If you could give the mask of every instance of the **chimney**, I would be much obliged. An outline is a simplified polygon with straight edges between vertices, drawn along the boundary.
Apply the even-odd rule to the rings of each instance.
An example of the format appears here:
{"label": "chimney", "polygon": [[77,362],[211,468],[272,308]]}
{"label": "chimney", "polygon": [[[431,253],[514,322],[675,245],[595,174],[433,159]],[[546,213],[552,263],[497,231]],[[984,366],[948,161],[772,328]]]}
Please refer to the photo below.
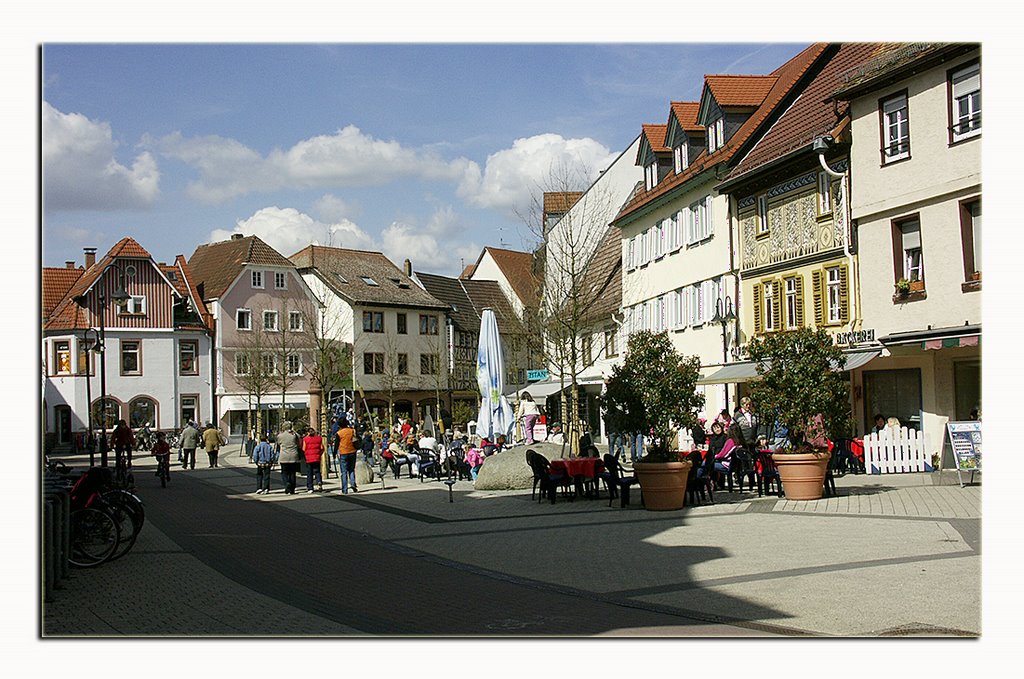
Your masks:
{"label": "chimney", "polygon": [[231,236],[231,240],[239,240],[243,238],[243,234],[239,233],[233,233]]}
{"label": "chimney", "polygon": [[413,272],[411,260],[407,258],[404,261],[404,265],[403,267],[405,275],[411,277]]}
{"label": "chimney", "polygon": [[92,267],[95,263],[96,259],[96,248],[91,247],[84,248],[85,264],[85,268],[88,269]]}
{"label": "chimney", "polygon": [[75,262],[72,260],[67,260],[65,263],[67,269],[74,269],[75,267]]}

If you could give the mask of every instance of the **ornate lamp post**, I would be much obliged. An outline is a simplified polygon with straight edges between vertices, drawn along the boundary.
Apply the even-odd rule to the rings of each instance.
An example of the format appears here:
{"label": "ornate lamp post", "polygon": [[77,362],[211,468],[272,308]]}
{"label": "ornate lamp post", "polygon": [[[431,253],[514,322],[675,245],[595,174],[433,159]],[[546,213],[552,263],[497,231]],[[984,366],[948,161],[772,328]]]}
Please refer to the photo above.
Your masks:
{"label": "ornate lamp post", "polygon": [[[88,426],[88,432],[87,445],[89,450],[90,462],[90,467],[95,466],[95,444],[93,426],[92,399],[91,396],[91,360],[88,352],[100,352],[98,331],[90,327],[83,332],[82,341],[85,348],[86,355],[85,368],[86,375]],[[93,337],[90,342],[90,332]]]}
{"label": "ornate lamp post", "polygon": [[[715,315],[711,320],[722,325],[723,357],[723,364],[728,362],[728,344],[727,325],[736,319],[731,297],[727,296],[724,300],[718,300]],[[729,392],[728,383],[725,383],[725,393],[726,409],[729,410]]]}

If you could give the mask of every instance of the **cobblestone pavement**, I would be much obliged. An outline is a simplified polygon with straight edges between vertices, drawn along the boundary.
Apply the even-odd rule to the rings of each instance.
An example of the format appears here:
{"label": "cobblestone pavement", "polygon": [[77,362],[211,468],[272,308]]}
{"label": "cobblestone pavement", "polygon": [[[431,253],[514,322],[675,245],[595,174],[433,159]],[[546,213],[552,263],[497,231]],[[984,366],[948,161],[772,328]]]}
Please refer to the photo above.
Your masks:
{"label": "cobblestone pavement", "polygon": [[[716,494],[716,504],[660,514],[601,501],[536,503],[527,491],[478,492],[467,482],[456,483],[451,501],[443,483],[389,478],[349,495],[305,493],[254,495],[254,471],[236,451],[224,452],[220,469],[174,470],[171,486],[165,490],[145,471],[138,475],[149,518],[136,548],[120,561],[79,572],[43,611],[45,635],[445,635],[713,635],[968,636],[980,634],[980,486],[936,485],[936,475],[848,476],[838,479],[839,497],[801,503],[737,492]],[[326,488],[337,489],[337,479],[327,479]]]}

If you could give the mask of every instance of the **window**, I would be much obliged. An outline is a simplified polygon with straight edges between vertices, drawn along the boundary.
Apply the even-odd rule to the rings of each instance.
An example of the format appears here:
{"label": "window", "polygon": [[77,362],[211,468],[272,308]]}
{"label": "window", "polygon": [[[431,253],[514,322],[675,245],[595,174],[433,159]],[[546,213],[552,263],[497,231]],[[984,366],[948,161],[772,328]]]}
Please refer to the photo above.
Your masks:
{"label": "window", "polygon": [[180,399],[180,424],[184,425],[186,423],[197,419],[198,415],[198,396],[194,395],[183,395]]}
{"label": "window", "polygon": [[298,311],[289,311],[289,330],[295,332],[301,332],[303,329],[303,320],[302,313]]}
{"label": "window", "polygon": [[383,313],[379,312],[363,311],[363,331],[367,333],[384,333],[383,320]]}
{"label": "window", "polygon": [[785,278],[785,306],[786,310],[785,319],[785,325],[787,330],[795,329],[798,327],[797,318],[797,284],[795,278]]}
{"label": "window", "polygon": [[366,276],[360,276],[360,278],[366,285],[374,287],[380,286],[373,278]]}
{"label": "window", "polygon": [[263,275],[262,271],[251,271],[251,287],[254,289],[263,289]]}
{"label": "window", "polygon": [[93,419],[98,428],[110,430],[114,428],[121,417],[121,408],[119,402],[109,397],[105,399],[98,399],[93,402]]}
{"label": "window", "polygon": [[272,376],[277,374],[277,357],[273,354],[268,353],[261,356],[262,368],[265,375]]}
{"label": "window", "polygon": [[235,376],[241,376],[248,375],[250,371],[249,358],[248,354],[242,353],[235,353]]}
{"label": "window", "polygon": [[582,339],[582,361],[584,366],[588,366],[592,364],[593,360],[593,343],[591,334],[587,334]]}
{"label": "window", "polygon": [[179,375],[198,375],[198,342],[191,340],[186,341],[184,340],[179,342]]}
{"label": "window", "polygon": [[119,315],[146,315],[146,296],[132,295],[119,310]]}
{"label": "window", "polygon": [[604,335],[604,349],[605,357],[608,358],[614,357],[618,355],[617,346],[617,339],[615,327],[605,328]]}
{"label": "window", "polygon": [[635,236],[629,240],[628,244],[627,265],[627,269],[631,270],[636,268],[636,242],[637,238]]}
{"label": "window", "polygon": [[301,356],[295,352],[287,355],[286,361],[287,367],[287,374],[290,376],[297,376],[302,374],[302,365]]}
{"label": "window", "polygon": [[724,119],[720,117],[711,123],[707,129],[707,134],[708,152],[713,153],[724,145]]}
{"label": "window", "polygon": [[654,160],[645,167],[645,182],[646,190],[650,191],[655,187],[658,181],[658,173],[657,160]]}
{"label": "window", "polygon": [[777,313],[777,301],[775,298],[775,284],[772,280],[763,285],[764,311],[764,331],[771,332],[778,329],[775,322],[775,318]]}
{"label": "window", "polygon": [[280,290],[287,289],[287,277],[286,273],[282,272],[274,272],[274,288]]}
{"label": "window", "polygon": [[673,300],[674,304],[673,323],[673,328],[684,328],[687,322],[688,300],[686,289],[680,289],[675,291]]}
{"label": "window", "polygon": [[439,328],[437,316],[421,314],[419,318],[420,320],[420,324],[419,335],[438,335]]}
{"label": "window", "polygon": [[680,210],[675,213],[673,228],[673,245],[672,247],[673,251],[680,249],[685,243],[685,228],[685,210]]}
{"label": "window", "polygon": [[758,212],[757,231],[759,236],[764,235],[769,233],[769,228],[767,204],[767,195],[761,195],[757,197]]}
{"label": "window", "polygon": [[236,310],[236,328],[239,330],[252,330],[251,321],[251,310],[240,308]]}
{"label": "window", "polygon": [[397,373],[400,375],[409,375],[408,362],[408,354],[404,353],[398,353],[397,356]]}
{"label": "window", "polygon": [[155,401],[147,397],[140,397],[132,400],[129,404],[129,425],[134,429],[140,428],[146,425],[156,428],[156,405]]}
{"label": "window", "polygon": [[71,360],[70,341],[56,341],[53,345],[54,349],[53,372],[56,374],[71,374]]}
{"label": "window", "polygon": [[831,324],[842,323],[843,295],[841,273],[841,267],[831,267],[826,270],[827,282],[827,322]]}
{"label": "window", "polygon": [[263,328],[267,331],[278,331],[278,311],[265,311],[263,313]]}
{"label": "window", "polygon": [[688,207],[689,218],[687,230],[687,244],[694,244],[712,236],[711,211],[712,198],[710,195],[699,201],[692,204]]}
{"label": "window", "polygon": [[407,317],[406,313],[397,313],[397,334],[407,334]]}
{"label": "window", "polygon": [[883,142],[882,151],[882,165],[910,157],[909,121],[907,97],[906,92],[882,101],[880,109]]}
{"label": "window", "polygon": [[972,200],[960,204],[960,212],[962,245],[964,261],[965,280],[980,280],[981,274],[982,249],[981,234],[981,200]]}
{"label": "window", "polygon": [[121,356],[121,375],[142,375],[141,362],[141,342],[136,340],[122,340],[120,344]]}
{"label": "window", "polygon": [[981,102],[980,63],[975,63],[953,72],[950,79],[951,113],[951,141],[956,142],[979,135],[981,130]]}
{"label": "window", "polygon": [[438,354],[421,354],[420,359],[420,372],[424,375],[433,375],[438,373]]}
{"label": "window", "polygon": [[818,178],[818,212],[819,216],[830,214],[832,212],[831,189],[831,185],[830,176],[825,172],[820,172]]}
{"label": "window", "polygon": [[896,273],[897,280],[903,278],[911,282],[923,281],[923,255],[919,220],[915,218],[897,223],[894,227],[894,251],[898,258],[899,264]]}
{"label": "window", "polygon": [[660,222],[653,227],[654,249],[654,258],[659,259],[664,256],[665,244],[663,224]]}
{"label": "window", "polygon": [[684,140],[673,149],[674,162],[675,166],[675,173],[680,173],[688,167],[688,153],[687,142]]}
{"label": "window", "polygon": [[368,375],[383,374],[384,370],[384,355],[381,353],[363,353],[363,366],[364,374]]}

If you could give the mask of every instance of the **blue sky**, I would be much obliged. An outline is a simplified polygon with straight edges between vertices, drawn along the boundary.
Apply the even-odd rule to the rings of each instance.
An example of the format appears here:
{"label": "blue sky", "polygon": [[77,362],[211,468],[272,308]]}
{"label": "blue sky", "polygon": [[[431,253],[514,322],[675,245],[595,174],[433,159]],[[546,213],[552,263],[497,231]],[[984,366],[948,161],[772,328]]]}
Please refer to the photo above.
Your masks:
{"label": "blue sky", "polygon": [[312,241],[382,251],[397,262],[409,256],[419,270],[455,275],[487,245],[526,248],[534,238],[520,215],[529,211],[553,164],[571,162],[595,174],[631,143],[644,123],[665,123],[671,100],[698,100],[704,73],[768,73],[799,52],[805,44],[289,44],[50,44],[42,46],[42,88],[44,197],[43,264],[51,267],[82,260],[82,246],[96,246],[101,254],[125,234],[134,237],[160,261],[191,254],[198,244],[228,237],[229,232],[257,233],[287,256]]}

